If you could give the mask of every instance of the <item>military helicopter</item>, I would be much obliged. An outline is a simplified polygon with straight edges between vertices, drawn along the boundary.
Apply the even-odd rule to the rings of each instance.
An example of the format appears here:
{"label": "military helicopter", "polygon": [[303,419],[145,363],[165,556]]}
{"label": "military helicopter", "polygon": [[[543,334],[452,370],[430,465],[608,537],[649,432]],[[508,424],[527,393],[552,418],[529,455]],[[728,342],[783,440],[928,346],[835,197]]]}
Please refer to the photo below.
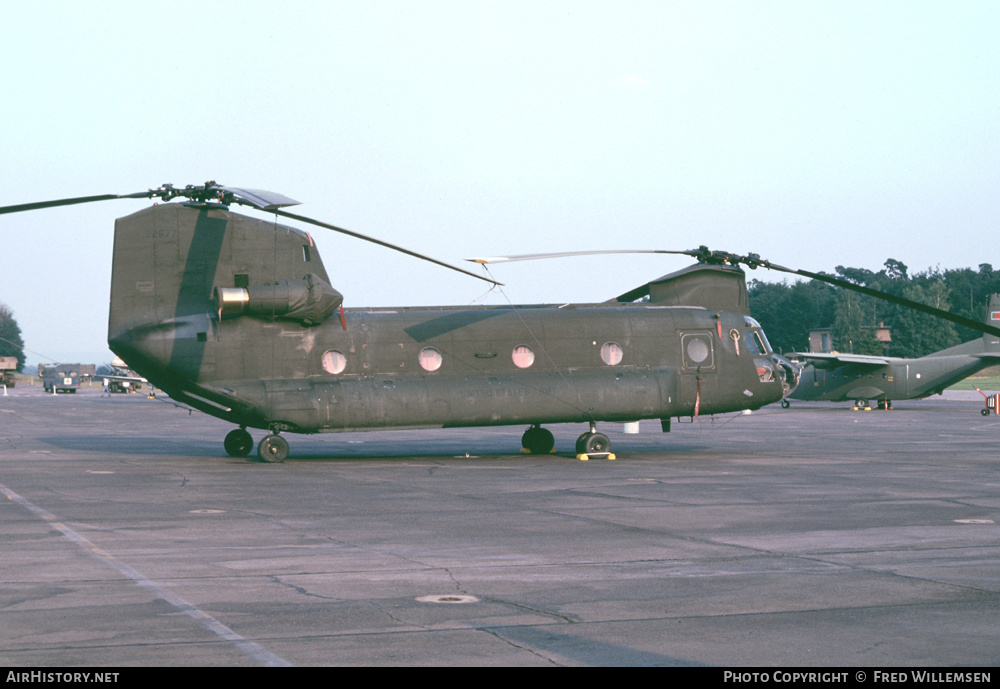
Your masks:
{"label": "military helicopter", "polygon": [[[980,338],[921,357],[907,358],[837,353],[792,353],[787,355],[790,359],[804,362],[799,386],[788,396],[793,400],[853,401],[857,408],[869,409],[873,400],[880,409],[890,409],[893,400],[917,399],[940,393],[946,388],[990,366],[1000,363],[1000,339],[988,333]],[[1000,295],[992,294],[985,318],[986,325],[993,325],[1000,321]],[[782,406],[788,408],[788,399],[782,401]]]}
{"label": "military helicopter", "polygon": [[[244,458],[254,448],[249,428],[266,430],[256,454],[266,462],[284,462],[290,451],[283,433],[315,433],[381,429],[527,425],[521,444],[530,453],[552,452],[555,438],[542,424],[571,422],[589,425],[575,443],[578,458],[614,457],[608,437],[595,429],[598,421],[628,422],[659,418],[663,432],[671,431],[671,419],[754,409],[784,399],[797,384],[798,369],[772,351],[760,325],[748,315],[744,266],[774,269],[829,281],[836,279],[774,265],[753,254],[743,256],[700,249],[653,252],[691,256],[698,263],[647,283],[602,304],[344,309],[342,294],[333,288],[311,236],[306,231],[232,212],[234,204],[339,232],[490,282],[495,281],[380,240],[284,210],[299,202],[271,192],[222,186],[212,181],[179,189],[171,185],[127,195],[109,194],[0,207],[0,214],[122,198],[188,199],[179,203],[161,203],[116,220],[108,337],[109,347],[134,370],[173,399],[239,426],[223,440],[228,455]],[[939,316],[965,324],[969,320],[932,309]],[[873,291],[844,282],[850,290]],[[507,261],[539,256],[503,257]]]}

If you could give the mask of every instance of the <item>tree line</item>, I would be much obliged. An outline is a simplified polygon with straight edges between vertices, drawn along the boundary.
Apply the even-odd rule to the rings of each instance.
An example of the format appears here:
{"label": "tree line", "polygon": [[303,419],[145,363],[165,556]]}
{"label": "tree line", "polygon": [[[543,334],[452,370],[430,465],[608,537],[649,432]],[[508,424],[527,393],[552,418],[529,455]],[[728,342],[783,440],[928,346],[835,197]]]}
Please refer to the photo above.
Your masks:
{"label": "tree line", "polygon": [[[809,351],[809,330],[830,327],[835,351],[906,357],[919,357],[979,337],[980,333],[920,312],[817,281],[767,283],[754,279],[748,283],[750,314],[761,323],[774,349],[780,352]],[[862,268],[836,267],[835,277],[980,321],[984,319],[991,294],[1000,292],[1000,272],[995,272],[990,264],[980,264],[977,270],[969,268],[949,270],[932,269],[911,275],[906,265],[890,257],[878,273]],[[878,325],[891,327],[891,342],[887,347],[874,337]]]}
{"label": "tree line", "polygon": [[25,363],[24,344],[21,334],[21,330],[10,309],[4,304],[0,302],[0,357],[15,356],[18,361],[16,371],[21,372]]}

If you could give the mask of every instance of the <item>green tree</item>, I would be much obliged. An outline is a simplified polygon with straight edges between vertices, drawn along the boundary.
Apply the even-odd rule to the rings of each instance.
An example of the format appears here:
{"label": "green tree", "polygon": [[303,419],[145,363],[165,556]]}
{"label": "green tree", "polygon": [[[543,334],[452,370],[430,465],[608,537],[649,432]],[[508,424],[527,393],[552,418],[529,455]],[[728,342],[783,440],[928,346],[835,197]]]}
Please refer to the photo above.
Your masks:
{"label": "green tree", "polygon": [[[921,312],[905,308],[899,310],[894,320],[892,352],[894,356],[915,357],[923,356],[958,344],[960,339],[954,324]],[[949,310],[949,291],[943,280],[938,280],[927,285],[913,284],[907,286],[902,292],[902,297],[940,309]]]}
{"label": "green tree", "polygon": [[849,290],[841,290],[838,295],[832,331],[834,345],[839,352],[847,353],[877,355],[884,354],[884,348],[876,338],[874,324],[874,299]]}
{"label": "green tree", "polygon": [[816,281],[798,281],[790,285],[784,282],[775,284],[752,280],[748,286],[749,303],[751,315],[763,326],[772,346],[779,352],[809,351],[809,331],[816,328],[828,327],[833,318],[837,289],[824,283]]}
{"label": "green tree", "polygon": [[25,361],[23,341],[20,328],[11,311],[5,304],[0,303],[0,356],[16,356],[18,361],[16,371],[21,372]]}
{"label": "green tree", "polygon": [[900,261],[889,257],[884,264],[885,267],[884,272],[886,276],[893,280],[908,280],[907,266]]}

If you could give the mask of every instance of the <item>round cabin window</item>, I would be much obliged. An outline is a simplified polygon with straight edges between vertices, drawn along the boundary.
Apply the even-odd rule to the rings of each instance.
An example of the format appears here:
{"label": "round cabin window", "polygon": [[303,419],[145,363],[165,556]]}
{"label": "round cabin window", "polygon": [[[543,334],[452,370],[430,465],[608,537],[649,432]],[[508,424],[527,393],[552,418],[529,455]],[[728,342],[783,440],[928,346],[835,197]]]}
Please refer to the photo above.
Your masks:
{"label": "round cabin window", "polygon": [[425,370],[431,372],[436,371],[441,367],[443,360],[442,354],[436,348],[430,347],[426,347],[419,352],[419,365]]}
{"label": "round cabin window", "polygon": [[618,365],[622,361],[623,355],[623,350],[619,344],[612,342],[608,342],[601,347],[601,358],[604,363],[610,366]]}
{"label": "round cabin window", "polygon": [[322,365],[325,371],[331,374],[338,374],[344,371],[346,367],[346,358],[341,352],[334,350],[329,350],[324,353],[322,357]]}
{"label": "round cabin window", "polygon": [[533,364],[535,355],[529,346],[521,345],[514,348],[512,355],[513,362],[517,367],[522,369],[530,367]]}

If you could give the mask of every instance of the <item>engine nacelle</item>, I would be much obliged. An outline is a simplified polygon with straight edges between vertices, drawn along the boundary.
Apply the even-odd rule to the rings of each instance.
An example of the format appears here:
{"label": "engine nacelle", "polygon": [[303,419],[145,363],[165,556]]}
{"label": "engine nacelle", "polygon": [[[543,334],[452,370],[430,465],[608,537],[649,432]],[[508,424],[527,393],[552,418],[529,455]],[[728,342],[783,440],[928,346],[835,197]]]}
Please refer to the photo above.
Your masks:
{"label": "engine nacelle", "polygon": [[284,281],[261,285],[251,285],[245,288],[216,287],[214,291],[215,308],[220,318],[248,315],[264,318],[275,318],[299,321],[307,326],[321,323],[343,303],[343,296],[321,278],[310,272],[302,280]]}

